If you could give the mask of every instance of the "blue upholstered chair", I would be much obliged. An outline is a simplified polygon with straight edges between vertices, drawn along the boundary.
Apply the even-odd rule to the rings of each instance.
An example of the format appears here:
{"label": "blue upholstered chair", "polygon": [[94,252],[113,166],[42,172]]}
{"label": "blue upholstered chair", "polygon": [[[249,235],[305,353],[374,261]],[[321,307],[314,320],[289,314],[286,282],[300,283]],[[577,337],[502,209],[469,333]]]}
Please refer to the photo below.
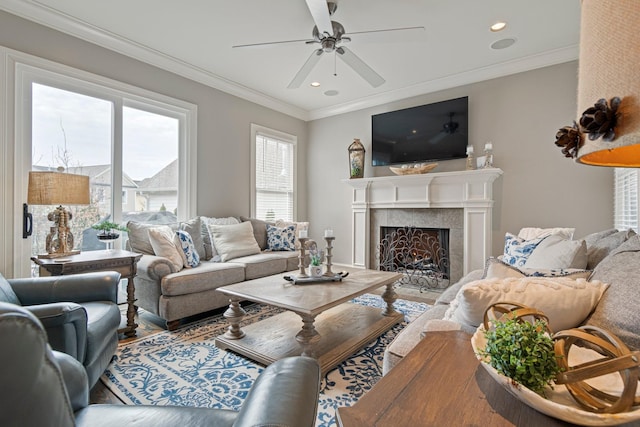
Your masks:
{"label": "blue upholstered chair", "polygon": [[120,324],[121,315],[117,303],[117,289],[121,274],[114,272],[98,272],[82,274],[33,278],[6,279],[0,275],[0,301],[22,306],[35,315],[43,325],[48,337],[48,341],[53,349],[68,354],[83,364],[87,372],[90,388],[95,384],[111,360],[117,347],[118,339],[117,330]]}

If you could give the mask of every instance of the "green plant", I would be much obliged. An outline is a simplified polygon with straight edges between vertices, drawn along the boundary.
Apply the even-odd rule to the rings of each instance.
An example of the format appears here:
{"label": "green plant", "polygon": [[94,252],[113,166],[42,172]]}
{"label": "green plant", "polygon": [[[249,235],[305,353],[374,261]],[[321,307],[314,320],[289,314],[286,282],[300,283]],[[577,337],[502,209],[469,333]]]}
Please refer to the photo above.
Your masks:
{"label": "green plant", "polygon": [[532,323],[510,318],[503,321],[497,321],[493,330],[485,331],[487,343],[482,355],[490,357],[490,365],[500,373],[510,378],[535,392],[544,396],[544,390],[547,385],[552,386],[552,382],[561,370],[557,362],[557,357],[554,350],[554,342],[546,331],[546,323],[541,320],[536,320]]}
{"label": "green plant", "polygon": [[128,228],[119,225],[119,224],[107,221],[102,221],[102,222],[92,225],[92,228],[98,230],[102,232],[102,234],[109,234],[114,230],[118,231],[129,232]]}
{"label": "green plant", "polygon": [[314,266],[318,266],[321,265],[322,255],[323,257],[323,251],[319,251],[315,248],[311,248],[309,253],[310,257],[310,264]]}

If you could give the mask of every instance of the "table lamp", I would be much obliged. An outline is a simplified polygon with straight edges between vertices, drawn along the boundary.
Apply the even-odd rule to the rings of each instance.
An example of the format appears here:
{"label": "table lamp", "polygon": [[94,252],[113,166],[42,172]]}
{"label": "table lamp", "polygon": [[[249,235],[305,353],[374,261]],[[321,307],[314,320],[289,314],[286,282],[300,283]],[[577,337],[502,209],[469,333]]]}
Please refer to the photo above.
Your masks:
{"label": "table lamp", "polygon": [[89,176],[64,173],[62,168],[58,168],[58,172],[50,171],[29,171],[28,196],[27,200],[28,204],[37,205],[59,205],[54,211],[48,214],[48,219],[55,223],[46,238],[46,250],[48,254],[44,257],[54,258],[76,254],[80,251],[73,251],[74,239],[69,226],[72,214],[61,205],[85,205],[90,203],[90,189]]}

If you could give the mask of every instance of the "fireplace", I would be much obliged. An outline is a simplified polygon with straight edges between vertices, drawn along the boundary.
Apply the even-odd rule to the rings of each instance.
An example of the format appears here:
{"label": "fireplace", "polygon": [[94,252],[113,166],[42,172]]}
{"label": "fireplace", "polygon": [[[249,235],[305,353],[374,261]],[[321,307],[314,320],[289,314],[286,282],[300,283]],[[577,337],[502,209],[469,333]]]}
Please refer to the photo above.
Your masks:
{"label": "fireplace", "polygon": [[406,226],[402,227],[380,227],[380,241],[377,252],[379,270],[387,271],[403,272],[403,278],[396,283],[400,286],[406,285],[418,287],[421,292],[425,290],[438,290],[445,289],[450,284],[449,239],[449,229],[441,228],[426,228]]}

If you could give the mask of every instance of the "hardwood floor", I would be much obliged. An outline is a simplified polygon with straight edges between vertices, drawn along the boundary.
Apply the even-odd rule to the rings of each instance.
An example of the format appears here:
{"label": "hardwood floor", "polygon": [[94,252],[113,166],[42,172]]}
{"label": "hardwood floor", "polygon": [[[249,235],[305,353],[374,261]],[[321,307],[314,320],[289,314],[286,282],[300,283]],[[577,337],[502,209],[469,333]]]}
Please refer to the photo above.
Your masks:
{"label": "hardwood floor", "polygon": [[[121,343],[141,338],[160,331],[165,330],[164,322],[156,316],[141,310],[136,317],[136,323],[138,323],[137,336],[133,338],[125,338],[121,335]],[[407,286],[396,288],[397,298],[433,304],[442,291],[427,291],[421,292],[416,288]],[[100,381],[90,390],[90,403],[111,404],[124,404]],[[195,321],[214,315],[223,313],[226,309],[226,307],[186,319],[185,322],[189,323]],[[120,304],[120,308],[124,316],[126,312],[126,304]],[[373,292],[380,295],[384,292],[384,287]]]}

